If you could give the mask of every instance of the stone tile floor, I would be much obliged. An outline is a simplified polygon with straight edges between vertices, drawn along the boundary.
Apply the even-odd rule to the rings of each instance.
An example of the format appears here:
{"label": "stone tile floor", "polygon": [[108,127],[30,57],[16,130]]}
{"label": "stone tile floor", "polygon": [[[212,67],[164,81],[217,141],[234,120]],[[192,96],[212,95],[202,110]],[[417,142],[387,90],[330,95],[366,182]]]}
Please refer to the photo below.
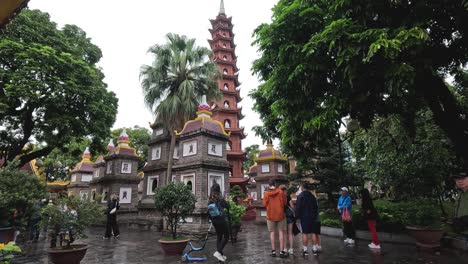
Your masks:
{"label": "stone tile floor", "polygon": [[[341,263],[368,264],[372,263],[379,264],[461,264],[468,263],[468,253],[446,249],[441,251],[439,255],[419,251],[414,245],[406,245],[384,244],[381,253],[370,251],[367,246],[368,241],[359,241],[355,247],[344,246],[341,239],[322,236],[323,253],[316,257],[311,255],[306,258],[299,256],[293,256],[286,259],[274,258],[269,256],[271,250],[266,226],[260,226],[246,222],[241,233],[239,233],[239,240],[234,246],[230,243],[226,246],[225,253],[228,258],[227,263],[240,264],[298,263],[337,264]],[[102,240],[103,229],[93,228],[90,232],[89,238],[84,240],[90,247],[82,264],[114,264],[133,263],[137,264],[150,263],[162,263],[166,264],[181,263],[180,257],[173,257],[165,256],[161,250],[158,241],[160,233],[152,231],[145,231],[121,228],[122,233],[120,239]],[[14,263],[30,264],[35,263],[48,263],[46,249],[48,245],[44,240],[38,243],[21,245],[24,255],[15,259]],[[208,242],[207,247],[201,254],[210,258],[202,263],[219,263],[212,257],[215,247],[215,237],[211,236]],[[300,252],[299,236],[296,237],[297,244],[294,252]]]}

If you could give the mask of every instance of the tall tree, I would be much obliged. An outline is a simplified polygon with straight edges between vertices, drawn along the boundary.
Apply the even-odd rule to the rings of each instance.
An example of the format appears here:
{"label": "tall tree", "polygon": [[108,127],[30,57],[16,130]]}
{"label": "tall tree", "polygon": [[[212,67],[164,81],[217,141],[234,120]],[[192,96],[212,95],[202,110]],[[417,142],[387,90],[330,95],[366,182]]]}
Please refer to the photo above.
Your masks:
{"label": "tall tree", "polygon": [[[58,29],[56,24],[50,20],[49,15],[38,10],[23,10],[0,34],[0,159],[6,160],[5,165],[19,156],[20,166],[35,158],[46,156],[55,148],[61,148],[74,138],[88,137],[99,146],[109,136],[110,128],[114,122],[117,111],[117,99],[114,94],[106,89],[106,85],[103,81],[104,76],[97,64],[101,57],[101,50],[89,40],[83,30],[73,25],[65,25],[62,29]],[[36,148],[27,146],[37,142]]]}
{"label": "tall tree", "polygon": [[358,165],[365,173],[365,177],[379,188],[384,195],[393,199],[403,200],[418,197],[445,197],[453,191],[453,184],[450,184],[450,175],[460,169],[454,154],[453,147],[441,129],[435,125],[432,119],[432,113],[428,110],[423,110],[418,112],[415,119],[416,133],[412,138],[405,129],[401,119],[397,116],[391,116],[387,118],[380,118],[374,122],[371,129],[358,131],[351,142],[353,156],[356,160]]}
{"label": "tall tree", "polygon": [[181,130],[185,122],[195,117],[196,109],[202,96],[205,95],[209,98],[219,98],[220,94],[217,82],[218,75],[220,76],[218,68],[210,59],[212,52],[206,48],[196,46],[195,39],[190,39],[185,36],[170,33],[166,35],[167,43],[162,45],[157,44],[151,47],[148,52],[155,56],[152,65],[146,65],[142,66],[140,74],[141,83],[147,107],[156,114],[156,122],[164,125],[167,130],[171,132],[171,141],[169,159],[166,178],[166,183],[170,183],[171,177],[174,151],[176,140],[175,130]]}
{"label": "tall tree", "polygon": [[339,0],[335,1],[319,0],[282,0],[274,7],[272,23],[258,26],[255,32],[256,42],[262,55],[254,64],[253,69],[265,82],[251,94],[256,101],[256,108],[268,129],[281,138],[285,146],[292,151],[301,152],[302,143],[312,139],[310,130],[320,130],[334,125],[337,120],[349,115],[360,122],[362,127],[369,128],[376,116],[399,115],[403,118],[404,127],[413,137],[415,133],[414,119],[418,110],[429,107],[436,123],[447,135],[454,144],[458,154],[468,164],[468,113],[457,98],[458,91],[449,87],[444,81],[446,75],[454,75],[455,82],[459,82],[461,73],[460,68],[467,66],[468,52],[467,34],[468,26],[468,5],[466,0],[455,1],[449,0],[432,1],[418,0],[387,1],[381,0]]}

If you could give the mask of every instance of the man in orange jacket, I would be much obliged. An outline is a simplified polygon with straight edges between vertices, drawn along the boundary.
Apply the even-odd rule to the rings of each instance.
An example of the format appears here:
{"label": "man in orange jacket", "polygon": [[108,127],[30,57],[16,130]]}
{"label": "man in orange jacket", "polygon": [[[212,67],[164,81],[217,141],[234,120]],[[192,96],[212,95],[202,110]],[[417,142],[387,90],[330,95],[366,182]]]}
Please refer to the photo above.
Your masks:
{"label": "man in orange jacket", "polygon": [[267,209],[267,224],[271,242],[272,250],[271,256],[276,258],[276,254],[275,235],[277,229],[279,231],[280,251],[280,257],[285,257],[287,256],[284,243],[284,232],[287,228],[285,211],[285,207],[287,202],[286,195],[281,189],[275,187],[275,181],[270,179],[269,184],[269,188],[264,194],[263,200],[263,204]]}

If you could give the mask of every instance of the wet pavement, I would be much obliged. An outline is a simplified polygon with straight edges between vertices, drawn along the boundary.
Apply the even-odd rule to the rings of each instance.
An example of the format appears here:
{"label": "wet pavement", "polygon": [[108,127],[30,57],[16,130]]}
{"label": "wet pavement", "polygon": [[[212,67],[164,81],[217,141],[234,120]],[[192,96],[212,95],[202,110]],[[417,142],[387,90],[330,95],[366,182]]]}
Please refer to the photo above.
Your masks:
{"label": "wet pavement", "polygon": [[[355,247],[345,246],[341,239],[330,237],[322,236],[322,242],[323,252],[317,257],[311,255],[306,258],[297,255],[283,259],[270,257],[271,248],[266,226],[260,226],[247,222],[243,226],[242,231],[239,235],[237,243],[233,245],[229,243],[225,249],[225,253],[228,258],[227,263],[267,264],[272,263],[312,263],[323,264],[328,263],[333,264],[344,263],[367,264],[373,263],[380,264],[384,263],[395,264],[468,264],[468,253],[446,249],[441,251],[440,255],[419,251],[414,245],[382,244],[383,249],[379,252],[372,251],[367,247],[368,241],[358,241]],[[110,264],[133,263],[137,264],[162,263],[166,264],[183,263],[179,257],[165,256],[160,247],[158,241],[160,233],[153,231],[144,231],[122,228],[122,233],[120,239],[102,240],[103,229],[94,228],[90,230],[89,238],[82,241],[90,246],[82,264]],[[21,245],[24,255],[15,259],[13,263],[31,264],[36,263],[49,263],[46,251],[48,244],[42,241],[38,243]],[[215,249],[215,237],[211,236],[204,251],[200,255],[208,256],[208,260],[202,263],[219,263],[211,256]],[[298,253],[300,249],[300,238],[299,234],[296,238],[295,252]]]}

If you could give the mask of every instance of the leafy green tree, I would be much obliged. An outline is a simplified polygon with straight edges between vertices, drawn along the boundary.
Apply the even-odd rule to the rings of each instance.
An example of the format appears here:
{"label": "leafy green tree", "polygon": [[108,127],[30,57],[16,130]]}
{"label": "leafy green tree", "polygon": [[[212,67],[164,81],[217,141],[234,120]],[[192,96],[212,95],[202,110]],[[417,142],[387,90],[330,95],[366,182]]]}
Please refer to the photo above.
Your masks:
{"label": "leafy green tree", "polygon": [[27,226],[27,219],[34,213],[33,206],[38,203],[41,199],[46,197],[46,186],[40,181],[38,177],[34,176],[16,168],[18,163],[16,160],[5,167],[0,168],[0,227],[12,227],[23,229]]}
{"label": "leafy green tree", "polygon": [[177,229],[182,220],[184,223],[186,218],[191,215],[195,208],[196,201],[196,197],[188,187],[184,184],[180,182],[170,182],[170,183],[160,188],[157,188],[155,194],[155,207],[162,215],[167,221],[168,226],[171,228],[171,236],[174,241],[177,237]]}
{"label": "leafy green tree", "polygon": [[254,160],[260,151],[259,145],[255,144],[245,148],[244,151],[247,155],[247,159],[243,164],[243,169],[245,173],[248,173],[249,168],[254,164]]}
{"label": "leafy green tree", "polygon": [[142,66],[140,74],[141,83],[147,107],[156,114],[156,122],[164,125],[167,130],[171,132],[171,139],[170,152],[167,172],[166,177],[166,183],[170,182],[173,162],[173,156],[176,140],[175,130],[181,131],[186,121],[194,118],[196,110],[202,96],[205,95],[209,98],[219,98],[220,94],[217,82],[217,77],[220,76],[219,71],[215,63],[210,60],[212,53],[209,49],[196,46],[195,39],[190,39],[185,36],[170,33],[166,35],[167,43],[163,45],[156,44],[150,48],[148,52],[155,56],[152,65],[146,65]]}
{"label": "leafy green tree", "polygon": [[[151,135],[149,130],[143,127],[135,126],[132,128],[127,128],[126,131],[129,136],[130,140],[130,145],[136,149],[140,157],[138,164],[138,170],[140,171],[144,166],[147,160],[148,150],[148,143],[150,139]],[[115,143],[123,130],[124,129],[120,128],[118,129],[112,130],[111,135]]]}
{"label": "leafy green tree", "polygon": [[[114,94],[106,89],[106,85],[103,81],[104,76],[97,64],[102,55],[100,49],[90,41],[83,30],[73,25],[65,25],[62,29],[58,29],[56,24],[49,19],[49,15],[38,10],[23,10],[0,34],[0,158],[7,161],[4,165],[18,157],[20,161],[19,166],[33,159],[48,155],[54,148],[63,149],[66,144],[76,138],[88,137],[94,146],[101,146],[104,139],[109,136],[109,129],[114,122],[117,111],[117,99]],[[37,143],[34,149],[31,143]]]}
{"label": "leafy green tree", "polygon": [[414,121],[417,111],[426,107],[432,111],[435,122],[447,135],[452,142],[459,156],[468,164],[468,127],[467,110],[458,99],[459,91],[451,88],[444,82],[446,75],[454,75],[455,86],[459,86],[462,73],[460,68],[466,66],[468,56],[467,41],[468,19],[467,0],[424,1],[340,0],[335,1],[319,0],[280,0],[273,10],[272,23],[260,25],[254,33],[261,56],[254,64],[253,70],[265,82],[252,92],[252,97],[256,100],[255,109],[259,112],[267,131],[275,137],[281,138],[284,147],[293,152],[305,154],[302,144],[313,139],[317,130],[326,130],[347,115],[359,121],[362,127],[369,128],[376,116],[399,115],[407,131],[414,136],[416,130]]}
{"label": "leafy green tree", "polygon": [[454,187],[450,180],[450,175],[460,169],[452,146],[447,137],[439,127],[435,125],[430,110],[418,112],[415,119],[416,133],[413,138],[405,129],[403,121],[397,115],[378,119],[369,130],[357,132],[351,143],[353,156],[356,160],[357,165],[365,172],[366,179],[371,181],[384,194],[389,198],[400,200],[416,198],[444,198],[452,192]]}
{"label": "leafy green tree", "polygon": [[[42,159],[43,165],[38,169],[42,173],[47,177],[46,181],[64,180],[68,179],[69,175],[69,169],[72,169],[76,164],[82,160],[82,156],[85,149],[91,145],[91,140],[84,138],[72,138],[71,141],[65,144],[60,148],[55,148],[46,156]],[[102,148],[99,149],[100,152],[96,152],[94,148],[91,147],[90,150],[95,159],[97,153],[100,153]]]}

